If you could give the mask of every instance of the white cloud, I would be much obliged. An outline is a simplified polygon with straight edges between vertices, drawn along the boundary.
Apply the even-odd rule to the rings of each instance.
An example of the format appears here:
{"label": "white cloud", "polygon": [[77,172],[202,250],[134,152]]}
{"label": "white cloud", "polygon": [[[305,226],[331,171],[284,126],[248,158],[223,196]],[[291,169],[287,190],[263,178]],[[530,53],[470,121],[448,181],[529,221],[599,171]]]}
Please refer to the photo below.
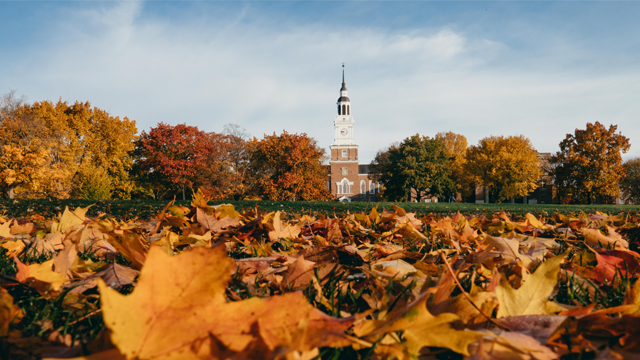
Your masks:
{"label": "white cloud", "polygon": [[[223,125],[230,122],[239,124],[257,136],[275,131],[306,132],[327,147],[332,140],[336,101],[340,84],[340,62],[347,62],[347,81],[363,161],[369,161],[378,149],[416,133],[433,136],[436,132],[450,130],[465,135],[472,144],[484,136],[522,134],[528,136],[539,151],[555,151],[564,134],[591,121],[614,123],[633,141],[640,139],[640,130],[635,124],[640,113],[640,71],[619,73],[609,71],[605,74],[576,68],[550,69],[542,62],[527,58],[518,64],[517,52],[496,39],[487,39],[449,28],[431,29],[427,28],[398,33],[367,27],[330,28],[311,24],[275,27],[258,22],[248,24],[245,16],[253,10],[249,6],[232,18],[217,18],[180,23],[145,16],[145,11],[139,3],[120,3],[97,10],[79,12],[52,32],[52,46],[44,51],[23,53],[25,67],[0,70],[0,74],[10,86],[34,99],[88,100],[114,114],[137,119],[140,131],[161,122],[193,124],[207,131],[221,131]],[[557,57],[561,50],[553,49]]]}

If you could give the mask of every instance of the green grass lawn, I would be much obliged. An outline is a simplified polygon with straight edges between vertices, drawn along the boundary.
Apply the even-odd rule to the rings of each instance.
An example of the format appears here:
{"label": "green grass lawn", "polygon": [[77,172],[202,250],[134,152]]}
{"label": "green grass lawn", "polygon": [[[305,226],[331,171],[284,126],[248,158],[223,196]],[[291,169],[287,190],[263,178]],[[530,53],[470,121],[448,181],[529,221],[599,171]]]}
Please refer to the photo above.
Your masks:
{"label": "green grass lawn", "polygon": [[[80,206],[85,207],[93,204],[88,213],[89,216],[95,216],[100,212],[119,218],[132,218],[136,217],[146,220],[153,218],[169,201],[129,201],[123,200],[103,201],[81,200],[7,200],[0,200],[0,211],[10,217],[27,217],[34,214],[39,214],[48,218],[52,217],[63,211],[66,205],[72,208]],[[546,204],[531,205],[506,203],[498,204],[444,203],[398,203],[398,205],[408,211],[415,211],[420,215],[431,213],[439,213],[445,215],[461,212],[466,215],[473,214],[486,214],[503,211],[518,217],[530,212],[536,215],[544,212],[549,215],[556,213],[568,214],[581,212],[592,213],[598,211],[610,214],[629,213],[637,213],[640,209],[639,205],[568,205]],[[308,214],[319,213],[331,216],[363,211],[369,211],[376,203],[347,202],[343,203],[332,201],[325,202],[321,201],[314,202],[300,201],[291,202],[283,201],[210,201],[211,205],[226,203],[234,204],[238,210],[246,210],[253,209],[256,205],[261,209],[269,211],[279,210],[296,214]],[[384,202],[379,204],[378,211],[384,208],[392,210],[393,203]],[[189,206],[190,201],[177,201],[178,204]]]}

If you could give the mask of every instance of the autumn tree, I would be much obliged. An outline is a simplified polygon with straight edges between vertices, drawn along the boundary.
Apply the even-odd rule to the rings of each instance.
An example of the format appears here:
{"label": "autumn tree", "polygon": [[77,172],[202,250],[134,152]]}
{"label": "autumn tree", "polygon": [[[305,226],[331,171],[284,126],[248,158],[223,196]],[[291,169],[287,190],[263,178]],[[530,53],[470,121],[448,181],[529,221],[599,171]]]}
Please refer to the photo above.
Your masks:
{"label": "autumn tree", "polygon": [[567,134],[565,138],[560,144],[560,150],[550,158],[551,172],[556,189],[559,203],[592,203],[597,200],[606,197],[618,197],[620,192],[620,182],[625,176],[625,169],[622,163],[621,153],[626,153],[630,147],[629,139],[620,133],[616,133],[617,125],[610,125],[609,129],[597,122],[593,124],[588,122],[585,130],[576,129],[574,134]]}
{"label": "autumn tree", "polygon": [[208,135],[194,126],[189,126],[185,124],[180,124],[173,126],[162,122],[148,132],[143,131],[136,144],[136,153],[139,157],[138,165],[143,171],[149,184],[154,188],[155,199],[159,199],[175,185],[182,194],[183,199],[186,199],[186,188],[193,186],[199,172],[214,149]]}
{"label": "autumn tree", "polygon": [[538,180],[542,173],[537,152],[528,139],[521,135],[519,136],[495,136],[487,137],[479,141],[478,145],[470,146],[467,151],[467,169],[474,182],[489,189],[492,198],[498,203],[510,198],[525,196],[538,187]]}
{"label": "autumn tree", "polygon": [[6,94],[0,95],[0,125],[4,124],[6,120],[14,118],[18,109],[24,104],[26,103],[26,96],[17,96],[15,90],[12,90]]}
{"label": "autumn tree", "polygon": [[249,171],[249,161],[247,148],[249,145],[249,133],[243,128],[236,124],[226,124],[223,129],[223,133],[226,137],[228,160],[230,165],[231,173],[228,185],[230,189],[232,197],[236,200],[242,199],[255,184],[255,180]]}
{"label": "autumn tree", "polygon": [[250,163],[250,171],[257,180],[254,192],[265,199],[274,200],[326,200],[330,198],[330,194],[327,188],[328,173],[323,163],[325,159],[325,151],[317,145],[317,141],[304,134],[290,134],[285,131],[280,135],[265,135],[263,139],[259,140],[255,138],[250,142],[248,148]]}
{"label": "autumn tree", "polygon": [[408,199],[411,194],[412,188],[416,193],[418,203],[424,194],[439,197],[445,197],[454,193],[455,187],[450,178],[450,169],[449,158],[443,142],[439,140],[417,134],[406,139],[397,146],[390,147],[386,152],[379,153],[376,160],[374,160],[373,178],[384,184],[384,195],[388,200],[400,201]]}
{"label": "autumn tree", "polygon": [[640,202],[640,158],[634,158],[626,161],[623,165],[625,171],[626,177],[620,182],[620,188],[626,200],[632,203],[636,203]]}
{"label": "autumn tree", "polygon": [[[64,169],[68,174],[62,181],[67,193],[69,193],[79,186],[79,174],[89,168],[102,168],[107,172],[113,185],[114,192],[118,198],[127,198],[132,186],[131,182],[128,178],[128,174],[132,161],[130,154],[134,147],[133,142],[137,132],[135,122],[126,118],[115,117],[103,110],[93,106],[88,102],[76,102],[72,105],[60,100],[56,103],[46,101],[36,102],[30,105],[23,105],[15,111],[15,120],[24,124],[21,128],[33,133],[32,127],[36,125],[38,134],[35,138],[46,139],[50,165]],[[28,150],[23,143],[19,144],[14,142],[13,146],[19,146],[23,152]]]}
{"label": "autumn tree", "polygon": [[31,114],[23,111],[27,106],[24,97],[15,97],[15,91],[0,97],[0,187],[3,193],[9,198],[14,198],[16,194],[22,197],[45,197],[64,198],[68,197],[68,182],[69,172],[66,166],[53,157],[51,149],[55,146],[56,140],[51,131],[42,120]]}
{"label": "autumn tree", "polygon": [[112,179],[104,168],[94,167],[84,167],[78,175],[78,185],[73,194],[78,198],[96,200],[108,200],[112,198],[113,188]]}
{"label": "autumn tree", "polygon": [[466,159],[466,155],[468,144],[465,136],[448,131],[447,133],[440,132],[436,134],[435,138],[443,142],[445,147],[445,150],[450,160],[451,174],[451,178],[454,183],[459,194],[464,197],[471,195],[473,192],[473,182],[466,169],[467,162]]}
{"label": "autumn tree", "polygon": [[213,132],[206,134],[207,140],[211,146],[211,150],[197,173],[194,183],[198,185],[208,199],[222,199],[233,198],[236,190],[235,183],[235,173],[231,157],[232,147],[231,141],[227,135]]}

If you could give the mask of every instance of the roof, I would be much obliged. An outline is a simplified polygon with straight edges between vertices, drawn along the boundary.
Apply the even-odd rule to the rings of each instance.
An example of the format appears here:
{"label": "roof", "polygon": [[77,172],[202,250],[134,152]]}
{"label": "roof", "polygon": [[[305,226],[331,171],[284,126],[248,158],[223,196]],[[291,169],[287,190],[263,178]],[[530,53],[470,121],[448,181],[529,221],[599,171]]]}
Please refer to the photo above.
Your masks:
{"label": "roof", "polygon": [[338,100],[338,102],[350,102],[350,99],[349,98],[345,96],[341,96]]}

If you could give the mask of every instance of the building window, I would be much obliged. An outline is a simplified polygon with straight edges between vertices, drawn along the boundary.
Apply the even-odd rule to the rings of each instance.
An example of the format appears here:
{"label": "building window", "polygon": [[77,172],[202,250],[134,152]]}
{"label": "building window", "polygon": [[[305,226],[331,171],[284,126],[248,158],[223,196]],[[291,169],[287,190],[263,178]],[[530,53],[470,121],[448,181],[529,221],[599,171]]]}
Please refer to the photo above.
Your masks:
{"label": "building window", "polygon": [[341,115],[341,107],[342,106],[338,105],[338,115]]}
{"label": "building window", "polygon": [[353,185],[349,184],[349,194],[352,194],[353,192],[352,186]]}
{"label": "building window", "polygon": [[342,105],[342,114],[345,115],[346,113],[346,105]]}
{"label": "building window", "polygon": [[351,189],[349,183],[347,179],[345,179],[342,181],[342,185],[344,192],[350,194],[351,193]]}
{"label": "building window", "polygon": [[347,115],[350,115],[350,105],[347,105]]}
{"label": "building window", "polygon": [[347,150],[342,150],[342,157],[347,157]]}
{"label": "building window", "polygon": [[369,183],[370,194],[375,194],[375,184],[374,182],[370,180]]}
{"label": "building window", "polygon": [[342,192],[342,186],[343,185],[339,184],[337,186],[337,194],[341,194]]}
{"label": "building window", "polygon": [[365,194],[366,192],[366,182],[365,180],[361,180],[361,185],[360,183],[361,190],[360,188],[360,193]]}

